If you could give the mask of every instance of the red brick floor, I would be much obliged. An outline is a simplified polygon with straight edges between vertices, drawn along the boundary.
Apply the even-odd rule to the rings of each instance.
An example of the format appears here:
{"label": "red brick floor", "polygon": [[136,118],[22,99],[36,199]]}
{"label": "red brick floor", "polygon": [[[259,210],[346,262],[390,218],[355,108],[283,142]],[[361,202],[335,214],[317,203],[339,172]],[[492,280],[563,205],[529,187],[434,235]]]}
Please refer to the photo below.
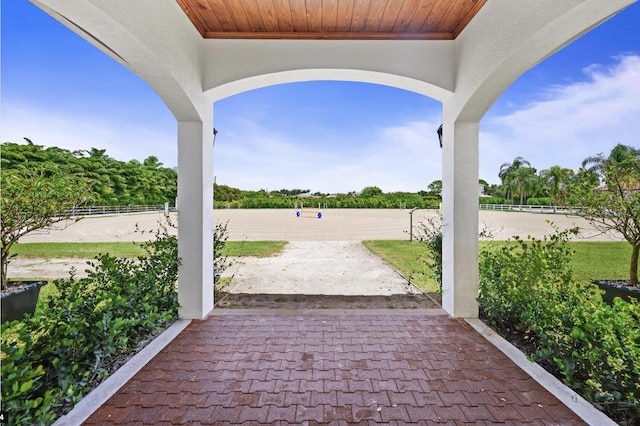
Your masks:
{"label": "red brick floor", "polygon": [[571,425],[584,424],[577,416],[526,374],[462,320],[452,319],[440,311],[351,311],[329,314],[323,310],[279,312],[274,310],[248,311],[218,310],[204,320],[193,322],[107,402],[90,417],[86,424],[142,425],[199,424],[507,424]]}

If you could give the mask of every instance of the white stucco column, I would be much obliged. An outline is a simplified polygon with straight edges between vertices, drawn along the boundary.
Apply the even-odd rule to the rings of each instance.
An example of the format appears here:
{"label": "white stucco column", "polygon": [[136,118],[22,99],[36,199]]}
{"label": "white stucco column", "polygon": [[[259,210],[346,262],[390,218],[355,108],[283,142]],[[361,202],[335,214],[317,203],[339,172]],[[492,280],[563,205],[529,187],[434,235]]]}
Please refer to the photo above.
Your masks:
{"label": "white stucco column", "polygon": [[213,308],[213,155],[212,112],[203,122],[178,122],[178,250],[181,261],[178,277],[178,300],[180,305],[179,316],[184,319],[200,319],[206,316]]}
{"label": "white stucco column", "polygon": [[447,118],[447,109],[445,104],[445,116],[443,130],[443,188],[442,192],[443,206],[443,274],[442,305],[445,311],[454,317],[478,317],[478,304],[476,300],[478,292],[478,153],[479,127],[478,122],[456,122]]}

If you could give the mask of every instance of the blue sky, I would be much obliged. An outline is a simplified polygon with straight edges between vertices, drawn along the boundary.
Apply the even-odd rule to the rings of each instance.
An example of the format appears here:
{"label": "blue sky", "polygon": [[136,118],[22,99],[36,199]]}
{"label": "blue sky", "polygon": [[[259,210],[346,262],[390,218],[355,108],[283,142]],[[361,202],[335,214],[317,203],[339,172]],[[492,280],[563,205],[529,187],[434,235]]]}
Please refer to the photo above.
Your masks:
{"label": "blue sky", "polygon": [[[441,153],[435,131],[441,120],[441,105],[432,99],[398,89],[363,83],[337,82],[310,82],[275,86],[243,93],[217,102],[214,107],[215,127],[219,130],[214,152],[214,172],[218,183],[248,189],[304,188],[324,192],[350,192],[374,184],[386,192],[425,190],[430,182],[441,178]],[[10,0],[1,3],[1,94],[0,141],[22,142],[25,135],[40,145],[77,149],[103,148],[113,158],[125,161],[156,155],[169,168],[177,164],[176,121],[162,101],[146,83],[25,0]],[[480,178],[497,184],[500,165],[521,155],[539,170],[558,165],[576,170],[584,158],[609,150],[618,143],[640,147],[640,6],[638,2],[521,76],[496,102],[480,123]]]}

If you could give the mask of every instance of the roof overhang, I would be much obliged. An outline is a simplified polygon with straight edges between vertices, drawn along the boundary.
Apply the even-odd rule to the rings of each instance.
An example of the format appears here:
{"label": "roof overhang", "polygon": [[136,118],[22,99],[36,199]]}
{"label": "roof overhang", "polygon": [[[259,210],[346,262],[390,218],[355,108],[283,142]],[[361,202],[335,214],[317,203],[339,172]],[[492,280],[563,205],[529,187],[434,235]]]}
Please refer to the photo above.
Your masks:
{"label": "roof overhang", "polygon": [[484,5],[487,0],[313,0],[176,0],[184,12],[203,38],[212,39],[316,39],[339,40],[454,40]]}

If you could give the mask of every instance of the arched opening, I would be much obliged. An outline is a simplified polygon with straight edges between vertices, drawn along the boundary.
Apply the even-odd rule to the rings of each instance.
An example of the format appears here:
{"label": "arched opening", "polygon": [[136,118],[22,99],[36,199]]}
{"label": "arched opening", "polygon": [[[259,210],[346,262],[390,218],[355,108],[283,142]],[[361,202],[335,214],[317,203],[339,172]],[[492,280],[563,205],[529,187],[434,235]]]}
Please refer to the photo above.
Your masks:
{"label": "arched opening", "polygon": [[[299,188],[310,188],[311,192],[334,193],[347,193],[358,191],[367,186],[377,186],[386,191],[418,191],[426,188],[431,181],[441,178],[441,155],[435,131],[441,122],[441,104],[422,95],[391,87],[359,82],[329,81],[314,81],[302,83],[281,84],[249,91],[217,101],[214,105],[214,125],[219,132],[216,139],[214,166],[218,182],[250,190],[277,190],[292,184]],[[425,165],[425,170],[416,170],[419,165]]]}
{"label": "arched opening", "polygon": [[[432,181],[442,181],[441,152],[435,130],[441,121],[441,103],[420,94],[392,87],[368,83],[323,80],[274,85],[251,90],[217,101],[214,105],[214,124],[218,131],[214,151],[214,172],[217,184],[245,190],[233,199],[219,200],[214,215],[216,222],[227,222],[231,240],[262,240],[285,239],[290,242],[283,259],[243,260],[233,268],[233,293],[249,291],[257,298],[275,294],[303,295],[332,295],[336,307],[340,296],[374,296],[378,304],[397,306],[396,296],[415,295],[418,289],[385,265],[373,265],[371,257],[361,244],[362,240],[409,240],[410,209],[428,206],[433,208],[416,213],[414,227],[418,228],[421,217],[438,216],[439,201],[424,202]],[[296,211],[304,205],[323,212],[321,221],[296,217]],[[369,199],[361,192],[366,188],[380,189],[383,194]],[[237,212],[236,207],[274,207],[279,209]],[[283,196],[282,190],[303,190],[302,196]],[[428,291],[438,290],[432,284]]]}
{"label": "arched opening", "polygon": [[[445,269],[451,302],[445,309],[454,316],[477,316],[474,297],[477,275],[463,266],[468,262],[475,263],[474,223],[476,209],[470,195],[476,190],[478,121],[495,98],[521,73],[560,47],[630,4],[633,0],[619,0],[605,3],[589,0],[569,4],[548,2],[536,5],[536,12],[512,2],[487,2],[454,40],[398,40],[379,42],[375,40],[336,40],[326,43],[321,40],[262,40],[257,43],[245,40],[206,39],[173,1],[160,3],[150,10],[144,10],[145,5],[93,4],[72,5],[56,0],[32,1],[116,60],[144,77],[168,105],[178,122],[179,165],[184,183],[179,190],[189,207],[183,211],[187,224],[179,232],[189,241],[180,246],[186,260],[181,269],[188,286],[182,296],[183,306],[189,308],[180,314],[186,318],[202,318],[210,309],[206,287],[210,277],[209,264],[211,247],[205,234],[212,223],[212,215],[208,212],[208,189],[213,183],[213,174],[209,173],[210,141],[213,122],[208,102],[254,87],[275,84],[276,77],[291,81],[300,68],[326,77],[326,73],[352,73],[349,78],[361,81],[390,76],[420,85],[427,91],[437,89],[432,96],[443,101],[444,109],[443,187],[445,215],[451,218],[452,227],[445,234]],[[143,21],[131,19],[143,15],[149,18]],[[232,82],[242,83],[240,87],[232,87]],[[189,163],[188,157],[201,159]],[[404,83],[388,83],[401,87]]]}

